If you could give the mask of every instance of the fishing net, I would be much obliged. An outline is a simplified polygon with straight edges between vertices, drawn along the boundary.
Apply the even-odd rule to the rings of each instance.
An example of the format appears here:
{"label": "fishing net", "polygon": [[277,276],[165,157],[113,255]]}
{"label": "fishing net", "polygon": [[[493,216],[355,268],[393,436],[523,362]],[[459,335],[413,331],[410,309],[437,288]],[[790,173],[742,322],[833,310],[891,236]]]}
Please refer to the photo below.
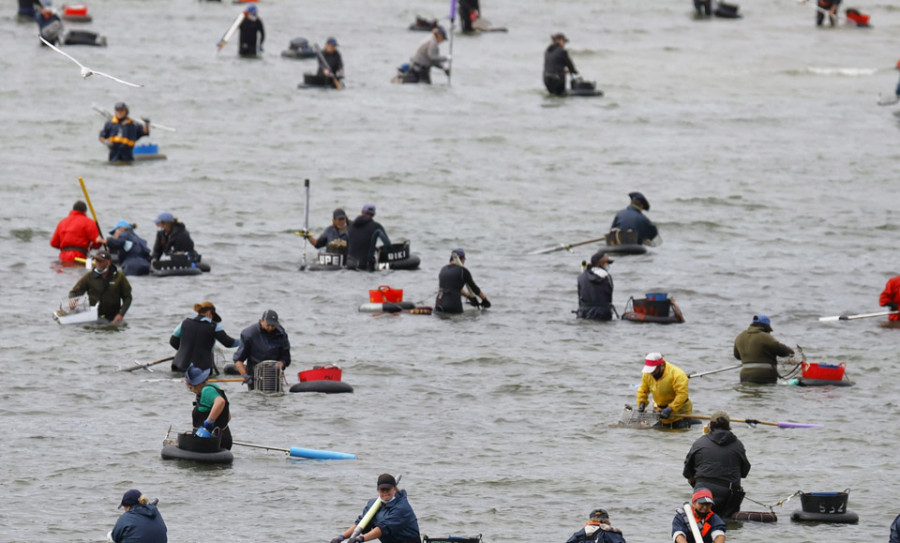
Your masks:
{"label": "fishing net", "polygon": [[647,410],[641,412],[629,405],[625,405],[622,415],[619,421],[611,426],[625,428],[648,429],[654,426],[659,420],[659,413]]}

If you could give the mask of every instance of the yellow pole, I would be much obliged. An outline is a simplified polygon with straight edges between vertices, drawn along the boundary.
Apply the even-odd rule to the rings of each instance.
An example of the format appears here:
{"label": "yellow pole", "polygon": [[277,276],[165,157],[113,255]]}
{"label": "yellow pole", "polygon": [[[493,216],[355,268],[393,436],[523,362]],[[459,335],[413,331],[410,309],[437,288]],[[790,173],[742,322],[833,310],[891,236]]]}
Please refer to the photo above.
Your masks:
{"label": "yellow pole", "polygon": [[94,220],[97,225],[98,229],[102,232],[99,225],[95,211],[93,207],[88,193],[84,182],[82,177],[78,178],[80,184],[88,206]]}

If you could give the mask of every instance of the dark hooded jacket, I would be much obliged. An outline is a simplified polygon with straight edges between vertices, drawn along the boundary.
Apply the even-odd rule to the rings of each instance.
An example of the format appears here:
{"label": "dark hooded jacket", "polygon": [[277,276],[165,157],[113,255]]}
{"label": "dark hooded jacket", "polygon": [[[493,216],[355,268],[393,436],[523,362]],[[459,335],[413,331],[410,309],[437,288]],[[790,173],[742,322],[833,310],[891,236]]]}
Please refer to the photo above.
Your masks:
{"label": "dark hooded jacket", "polygon": [[162,255],[170,255],[174,252],[183,252],[193,254],[194,250],[194,244],[184,224],[180,222],[174,222],[171,231],[167,233],[161,230],[157,231],[157,235],[151,257],[152,260],[159,260]]}
{"label": "dark hooded jacket", "polygon": [[611,305],[613,292],[613,281],[611,275],[600,266],[587,268],[579,277],[577,282],[579,306],[577,312],[577,317],[581,319],[587,319],[607,321],[612,319]]}
{"label": "dark hooded jacket", "polygon": [[643,244],[645,240],[651,240],[657,237],[658,233],[658,229],[642,211],[633,205],[631,205],[617,213],[612,223],[611,228],[617,228],[622,231],[633,230],[637,235],[637,244]]}
{"label": "dark hooded jacket", "polygon": [[131,229],[126,229],[117,237],[107,237],[107,244],[110,250],[116,252],[122,271],[127,275],[148,275],[150,266],[149,260],[150,256],[150,251],[146,241],[141,238]]}
{"label": "dark hooded jacket", "polygon": [[385,246],[390,246],[390,241],[382,225],[375,221],[369,214],[360,214],[350,225],[348,231],[347,268],[367,270],[371,271],[375,269],[375,248],[379,238]]}
{"label": "dark hooded jacket", "polygon": [[167,527],[155,504],[136,505],[119,517],[111,533],[114,543],[167,543]]}
{"label": "dark hooded jacket", "polygon": [[228,348],[240,347],[240,341],[232,338],[226,333],[221,325],[212,321],[208,317],[198,314],[192,318],[186,319],[177,326],[170,338],[170,345],[178,350],[171,365],[173,371],[183,372],[192,364],[201,370],[212,369],[214,365],[213,347],[216,341]]}
{"label": "dark hooded jacket", "polygon": [[564,79],[565,75],[565,70],[567,67],[570,73],[577,74],[578,72],[569,56],[568,51],[564,48],[553,42],[545,51],[544,68],[544,76],[553,76]]}
{"label": "dark hooded jacket", "polygon": [[[382,535],[379,539],[382,543],[419,543],[421,540],[416,516],[407,499],[406,490],[397,490],[394,499],[387,503],[383,503],[365,531],[366,533],[376,527],[380,527]],[[370,499],[356,523],[360,522],[367,512],[378,498]]]}
{"label": "dark hooded jacket", "polygon": [[685,459],[683,473],[685,478],[694,479],[700,487],[703,481],[711,479],[715,481],[724,482],[739,486],[741,479],[747,476],[751,467],[742,442],[729,430],[717,428],[712,430],[695,441]]}

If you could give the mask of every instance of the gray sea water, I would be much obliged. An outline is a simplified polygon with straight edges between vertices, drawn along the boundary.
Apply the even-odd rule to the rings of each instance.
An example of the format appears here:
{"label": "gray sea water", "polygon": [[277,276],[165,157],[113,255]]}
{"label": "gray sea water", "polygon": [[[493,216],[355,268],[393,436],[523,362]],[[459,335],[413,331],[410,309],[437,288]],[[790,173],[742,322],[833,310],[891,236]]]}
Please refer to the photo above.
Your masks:
{"label": "gray sea water", "polygon": [[[799,500],[777,508],[777,524],[730,524],[729,542],[884,541],[896,513],[896,357],[899,331],[879,328],[877,318],[824,325],[817,316],[878,311],[877,298],[886,280],[900,271],[897,256],[898,120],[875,100],[894,89],[900,7],[883,0],[856,7],[872,15],[873,29],[815,29],[812,6],[772,0],[742,3],[743,20],[693,21],[689,1],[483,1],[484,16],[510,32],[455,37],[452,87],[439,72],[432,87],[391,85],[389,80],[425,35],[405,31],[416,15],[443,16],[447,2],[271,1],[258,6],[268,32],[263,60],[239,60],[234,42],[217,56],[214,45],[239,10],[235,5],[202,2],[93,0],[91,28],[108,36],[109,48],[66,48],[84,64],[146,86],[134,90],[100,78],[80,79],[75,64],[37,45],[35,26],[15,23],[11,4],[0,22],[4,53],[0,59],[0,195],[6,203],[0,218],[2,387],[0,391],[0,541],[100,542],[115,522],[121,493],[134,486],[159,501],[172,541],[327,541],[356,519],[381,472],[401,473],[424,535],[484,535],[485,542],[565,541],[596,507],[605,507],[630,543],[667,541],[673,512],[690,494],[681,473],[683,457],[700,432],[672,433],[608,428],[633,400],[644,354],[655,350],[688,372],[731,366],[732,341],[757,311],[770,314],[778,340],[802,347],[811,362],[846,363],[851,388],[741,387],[732,371],[691,381],[696,413],[725,409],[735,417],[825,424],[822,429],[735,428],[754,466],[744,485],[749,498],[770,505],[796,492],[851,490],[849,508],[860,514],[859,525],[800,525],[788,520]],[[278,447],[300,446],[356,453],[357,461],[305,461],[236,446],[233,467],[206,468],[160,460],[166,429],[188,427],[192,396],[166,371],[123,374],[118,368],[171,355],[167,337],[194,304],[207,299],[217,304],[227,331],[236,335],[269,307],[278,310],[294,345],[290,377],[317,364],[338,363],[355,394],[262,396],[228,383],[235,439]],[[103,228],[127,218],[152,240],[154,215],[166,208],[185,222],[213,272],[195,278],[132,278],[135,301],[122,331],[60,327],[49,316],[82,271],[56,269],[49,236],[81,194],[77,178],[83,176]],[[540,256],[524,255],[534,249],[600,237],[634,189],[646,194],[665,243],[645,256],[617,258],[612,270],[619,310],[629,297],[664,290],[679,301],[688,322],[675,326],[576,322],[576,276],[596,245]],[[310,220],[313,230],[324,228],[338,205],[352,214],[372,202],[392,238],[408,238],[423,261],[420,272],[298,273],[304,250],[294,231],[303,226],[304,178],[311,179]],[[484,315],[448,319],[410,315],[374,317],[355,310],[379,284],[404,289],[407,300],[432,302],[438,271],[456,246],[466,248],[468,266],[494,304]],[[92,103],[110,109],[116,101],[177,131],[151,134],[169,160],[126,167],[107,166]],[[339,40],[347,71],[345,92],[302,91],[295,87],[315,62],[282,59],[278,53],[297,35],[321,43],[332,34]],[[577,68],[607,94],[597,99],[550,99],[541,85],[542,54],[552,31],[566,31]]]}

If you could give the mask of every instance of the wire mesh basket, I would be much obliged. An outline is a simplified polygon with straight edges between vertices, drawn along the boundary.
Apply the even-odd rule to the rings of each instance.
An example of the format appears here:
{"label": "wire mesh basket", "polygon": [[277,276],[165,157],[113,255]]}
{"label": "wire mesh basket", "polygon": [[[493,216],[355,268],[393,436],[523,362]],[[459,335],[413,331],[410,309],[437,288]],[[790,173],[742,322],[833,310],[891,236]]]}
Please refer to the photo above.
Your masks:
{"label": "wire mesh basket", "polygon": [[619,421],[613,426],[626,428],[649,429],[659,421],[659,413],[648,410],[641,412],[629,405],[625,405],[622,415]]}
{"label": "wire mesh basket", "polygon": [[265,393],[274,394],[283,392],[283,382],[284,380],[282,371],[278,366],[278,362],[269,360],[258,363],[254,369],[254,384],[255,390]]}

